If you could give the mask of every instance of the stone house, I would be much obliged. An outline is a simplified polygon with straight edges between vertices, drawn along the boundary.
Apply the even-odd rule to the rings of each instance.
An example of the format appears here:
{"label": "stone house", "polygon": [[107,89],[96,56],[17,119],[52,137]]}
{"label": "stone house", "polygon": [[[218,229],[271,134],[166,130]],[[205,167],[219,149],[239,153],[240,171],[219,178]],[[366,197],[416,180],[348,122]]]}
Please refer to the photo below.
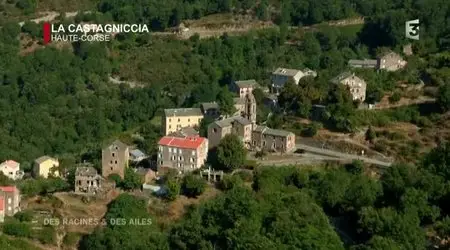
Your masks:
{"label": "stone house", "polygon": [[407,63],[400,55],[394,52],[389,52],[384,54],[383,54],[377,58],[377,69],[385,70],[390,71],[396,71],[405,67]]}
{"label": "stone house", "polygon": [[247,80],[235,81],[233,82],[230,87],[231,91],[239,95],[240,98],[245,98],[247,94],[251,94],[252,93],[254,89],[258,87],[258,83],[253,79],[249,79],[251,80]]}
{"label": "stone house", "polygon": [[249,120],[252,124],[256,124],[256,119],[257,111],[256,100],[253,94],[251,92],[247,94],[242,98],[235,98],[234,101],[234,106],[236,110],[235,114],[232,116],[241,116]]}
{"label": "stone house", "polygon": [[201,106],[201,110],[203,114],[204,117],[208,117],[214,119],[215,119],[219,118],[221,114],[219,105],[215,102],[210,102],[208,103],[202,103]]}
{"label": "stone house", "polygon": [[24,172],[20,170],[20,163],[17,162],[13,160],[9,160],[2,162],[0,165],[0,172],[1,172],[7,177],[13,180],[17,180],[22,178],[24,174]]}
{"label": "stone house", "polygon": [[102,177],[108,178],[112,174],[118,174],[123,180],[124,176],[125,170],[128,166],[130,156],[129,149],[128,145],[125,144],[118,140],[116,140],[110,145],[102,149]]}
{"label": "stone house", "polygon": [[281,68],[277,68],[272,74],[271,80],[272,84],[271,86],[274,93],[279,93],[286,83],[291,80],[292,81],[296,84],[298,84],[301,78],[308,76],[316,77],[318,73],[310,69],[306,68],[304,70],[292,69]]}
{"label": "stone house", "polygon": [[178,109],[165,109],[162,119],[162,131],[163,135],[169,135],[170,133],[178,131],[185,127],[194,127],[198,126],[203,118],[203,114],[200,108],[182,108]]}
{"label": "stone house", "polygon": [[268,152],[278,152],[287,153],[295,151],[295,134],[291,132],[283,130],[272,129],[265,126],[257,126],[252,132],[252,148],[258,150],[264,150]]}
{"label": "stone house", "polygon": [[98,174],[96,169],[92,167],[77,167],[75,174],[75,193],[80,193],[91,194],[93,195],[97,193],[102,189],[102,185],[104,180],[103,177]]}
{"label": "stone house", "polygon": [[349,90],[352,96],[354,101],[358,100],[358,101],[362,102],[365,100],[366,96],[366,90],[367,86],[366,82],[362,79],[358,77],[353,73],[348,72],[344,72],[339,75],[331,80],[332,83],[337,84],[342,84],[346,86]]}
{"label": "stone house", "polygon": [[159,171],[160,168],[171,168],[183,173],[192,171],[201,168],[207,160],[208,150],[208,139],[199,136],[193,137],[184,137],[186,138],[168,136],[164,136],[159,140],[158,145],[157,166]]}
{"label": "stone house", "polygon": [[216,147],[220,142],[220,140],[228,134],[235,134],[240,137],[245,145],[249,147],[251,142],[252,128],[253,127],[252,122],[245,118],[240,116],[236,116],[222,120],[216,121],[212,123],[208,126],[208,133],[209,147],[212,148]]}
{"label": "stone house", "polygon": [[156,179],[156,172],[149,168],[138,168],[137,167],[136,172],[140,177],[143,184],[151,183],[152,181]]}
{"label": "stone house", "polygon": [[58,177],[60,176],[59,169],[59,160],[48,156],[43,156],[38,158],[34,161],[33,173],[34,177],[38,177],[39,176],[44,178],[48,178],[50,174],[51,175]]}

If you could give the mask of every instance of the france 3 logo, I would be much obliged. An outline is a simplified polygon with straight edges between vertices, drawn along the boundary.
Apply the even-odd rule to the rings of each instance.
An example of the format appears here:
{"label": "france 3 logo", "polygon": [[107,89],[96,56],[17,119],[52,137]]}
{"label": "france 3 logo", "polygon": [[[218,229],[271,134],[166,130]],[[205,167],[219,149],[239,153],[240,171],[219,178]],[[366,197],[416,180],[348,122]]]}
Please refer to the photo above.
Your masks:
{"label": "france 3 logo", "polygon": [[405,22],[405,33],[407,38],[415,40],[419,40],[419,19],[414,19],[416,20],[410,20]]}

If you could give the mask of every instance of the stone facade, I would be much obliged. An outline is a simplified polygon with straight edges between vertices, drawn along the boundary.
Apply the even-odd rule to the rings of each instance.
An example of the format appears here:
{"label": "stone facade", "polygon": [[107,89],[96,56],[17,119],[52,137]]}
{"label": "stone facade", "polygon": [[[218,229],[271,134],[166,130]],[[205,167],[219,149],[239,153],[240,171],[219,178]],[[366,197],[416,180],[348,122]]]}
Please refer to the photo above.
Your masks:
{"label": "stone facade", "polygon": [[202,103],[201,106],[201,110],[203,114],[204,117],[207,117],[212,119],[216,119],[220,117],[220,108],[217,102],[210,102],[208,103]]}
{"label": "stone facade", "polygon": [[257,112],[256,105],[256,100],[253,94],[249,93],[243,98],[237,98],[234,100],[235,104],[236,112],[234,115],[235,116],[239,115],[249,120],[252,124],[256,124],[256,116]]}
{"label": "stone facade", "polygon": [[101,190],[103,182],[103,177],[98,174],[96,169],[92,167],[79,167],[76,169],[75,176],[75,193],[95,194]]}
{"label": "stone facade", "polygon": [[288,131],[272,129],[265,126],[257,126],[252,132],[252,148],[256,150],[263,150],[269,152],[278,152],[287,153],[295,151],[295,134]]}
{"label": "stone facade", "polygon": [[234,92],[239,95],[239,98],[245,98],[248,94],[252,94],[253,90],[258,87],[258,86],[257,82],[253,79],[250,80],[236,81],[231,84],[231,91]]}
{"label": "stone facade", "polygon": [[400,55],[394,52],[390,52],[388,53],[383,55],[377,58],[377,63],[378,61],[377,67],[378,69],[390,71],[396,71],[405,67],[407,63]]}
{"label": "stone facade", "polygon": [[349,90],[352,96],[354,101],[358,100],[358,101],[362,102],[365,100],[366,96],[366,89],[367,85],[365,81],[362,79],[358,77],[353,73],[347,72],[345,72],[331,80],[332,83],[337,84],[342,84],[346,86]]}
{"label": "stone facade", "polygon": [[130,155],[129,154],[129,147],[125,144],[118,140],[117,140],[102,150],[102,176],[106,178],[112,174],[118,174],[123,180],[124,176],[125,168],[128,167],[129,159]]}
{"label": "stone facade", "polygon": [[236,116],[222,120],[216,121],[212,123],[208,126],[208,133],[209,147],[212,148],[216,147],[220,142],[220,140],[228,134],[234,133],[242,139],[244,144],[248,147],[250,146],[251,138],[251,133],[253,125],[249,120],[240,116]]}

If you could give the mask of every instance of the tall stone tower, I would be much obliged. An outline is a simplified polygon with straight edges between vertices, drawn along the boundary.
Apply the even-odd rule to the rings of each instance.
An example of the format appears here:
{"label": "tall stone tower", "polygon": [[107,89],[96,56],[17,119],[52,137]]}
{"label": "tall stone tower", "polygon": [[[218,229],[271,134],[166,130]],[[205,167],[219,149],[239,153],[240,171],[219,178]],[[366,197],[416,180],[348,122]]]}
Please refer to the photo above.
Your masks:
{"label": "tall stone tower", "polygon": [[256,112],[257,114],[256,107],[256,100],[253,94],[250,91],[245,97],[245,118],[252,122],[253,126],[256,125]]}

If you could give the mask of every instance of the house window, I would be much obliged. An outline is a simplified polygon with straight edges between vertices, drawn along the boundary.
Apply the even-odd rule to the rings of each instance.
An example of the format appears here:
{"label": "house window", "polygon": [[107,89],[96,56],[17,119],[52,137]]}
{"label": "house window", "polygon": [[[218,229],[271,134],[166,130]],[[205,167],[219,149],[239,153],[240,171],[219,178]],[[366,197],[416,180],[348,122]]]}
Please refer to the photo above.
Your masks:
{"label": "house window", "polygon": [[13,175],[13,172],[9,172],[9,175]]}
{"label": "house window", "polygon": [[160,161],[160,165],[163,165],[163,161]]}
{"label": "house window", "polygon": [[169,122],[171,122],[171,119],[169,117]]}
{"label": "house window", "polygon": [[178,122],[180,122],[180,118],[178,118]]}
{"label": "house window", "polygon": [[162,154],[160,152],[158,155],[158,158],[162,158]]}
{"label": "house window", "polygon": [[110,161],[110,165],[113,164],[113,161]]}
{"label": "house window", "polygon": [[266,141],[263,141],[263,146],[267,145],[266,144]]}
{"label": "house window", "polygon": [[112,153],[112,157],[115,157],[115,153]]}
{"label": "house window", "polygon": [[179,160],[182,161],[183,161],[183,157],[181,156],[179,156]]}
{"label": "house window", "polygon": [[193,158],[190,159],[191,163],[192,163],[196,160]]}
{"label": "house window", "polygon": [[172,157],[172,161],[175,161],[176,158],[174,154]]}
{"label": "house window", "polygon": [[193,150],[191,155],[194,156],[195,156],[195,152],[196,154],[195,150]]}
{"label": "house window", "polygon": [[217,129],[215,128],[213,128],[213,133],[217,133]]}
{"label": "house window", "polygon": [[253,143],[254,147],[256,145],[256,141],[254,139]]}
{"label": "house window", "polygon": [[113,169],[113,167],[110,167],[111,172]]}
{"label": "house window", "polygon": [[12,209],[12,207],[10,206],[8,206],[8,210],[11,211]]}
{"label": "house window", "polygon": [[188,117],[188,122],[190,122],[190,119]]}
{"label": "house window", "polygon": [[171,125],[170,124],[168,128],[171,129]]}
{"label": "house window", "polygon": [[180,149],[178,149],[178,153],[181,154],[182,152],[182,150]]}
{"label": "house window", "polygon": [[81,185],[81,181],[79,179],[78,184],[79,185]]}
{"label": "house window", "polygon": [[195,165],[193,164],[191,164],[191,169],[194,169],[195,167]]}
{"label": "house window", "polygon": [[115,164],[117,164],[117,160],[115,160]]}
{"label": "house window", "polygon": [[11,204],[12,200],[11,198],[8,198],[8,204]]}

